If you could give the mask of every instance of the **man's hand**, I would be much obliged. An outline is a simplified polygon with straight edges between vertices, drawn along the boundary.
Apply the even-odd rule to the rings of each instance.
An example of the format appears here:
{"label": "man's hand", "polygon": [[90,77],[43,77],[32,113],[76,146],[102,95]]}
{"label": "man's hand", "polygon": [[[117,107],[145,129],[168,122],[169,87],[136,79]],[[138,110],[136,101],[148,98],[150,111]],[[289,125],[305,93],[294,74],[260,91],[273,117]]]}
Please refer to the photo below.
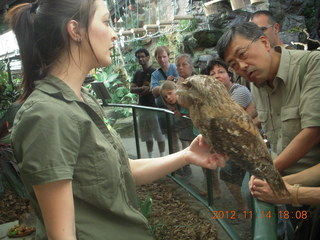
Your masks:
{"label": "man's hand", "polygon": [[150,93],[150,86],[145,86],[145,85],[141,87],[142,89],[141,93],[139,94],[141,95],[145,95],[149,93]]}
{"label": "man's hand", "polygon": [[[266,181],[259,179],[254,176],[251,176],[249,183],[249,189],[252,196],[255,197],[260,200],[263,201],[276,204],[283,204],[290,203],[290,196],[278,197],[276,196]],[[284,180],[286,187],[291,194],[292,191],[292,186],[287,183]]]}

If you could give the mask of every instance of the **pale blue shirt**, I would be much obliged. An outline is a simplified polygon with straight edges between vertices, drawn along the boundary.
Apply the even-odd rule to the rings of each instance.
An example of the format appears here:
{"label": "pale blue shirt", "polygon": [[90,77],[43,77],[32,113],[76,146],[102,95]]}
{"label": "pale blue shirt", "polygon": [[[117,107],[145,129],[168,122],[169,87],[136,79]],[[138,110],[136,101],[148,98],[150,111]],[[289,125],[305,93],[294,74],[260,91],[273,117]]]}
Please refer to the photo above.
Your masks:
{"label": "pale blue shirt", "polygon": [[[161,72],[160,72],[158,68],[157,70],[152,73],[151,78],[151,89],[153,89],[155,87],[160,86],[162,82],[166,80],[166,79]],[[167,77],[173,75],[171,76],[178,77],[178,75],[176,67],[174,64],[170,64],[168,71],[165,72],[165,74]],[[159,107],[165,107],[160,96],[159,96],[155,98],[156,105]]]}

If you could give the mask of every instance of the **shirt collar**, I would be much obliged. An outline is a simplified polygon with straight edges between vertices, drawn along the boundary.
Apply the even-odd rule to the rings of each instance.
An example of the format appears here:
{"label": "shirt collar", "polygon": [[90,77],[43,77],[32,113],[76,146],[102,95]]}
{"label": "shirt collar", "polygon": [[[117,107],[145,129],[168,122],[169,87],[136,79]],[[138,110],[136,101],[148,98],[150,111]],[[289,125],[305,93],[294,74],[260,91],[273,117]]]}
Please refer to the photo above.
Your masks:
{"label": "shirt collar", "polygon": [[57,98],[62,99],[66,101],[80,101],[80,100],[76,95],[72,89],[63,81],[60,79],[52,75],[48,75],[43,79],[35,81],[35,88],[39,90]]}
{"label": "shirt collar", "polygon": [[[274,88],[270,91],[274,91],[277,87],[280,81],[283,81],[285,85],[286,84],[289,66],[289,55],[288,50],[280,46],[275,46],[274,49],[277,52],[281,54],[280,60],[278,68],[278,71],[273,81]],[[266,81],[260,85],[254,84],[255,86],[259,88],[262,87],[267,87],[268,85]]]}
{"label": "shirt collar", "polygon": [[285,85],[288,80],[288,75],[290,63],[290,60],[289,51],[283,47],[277,46],[275,47],[275,51],[281,53],[280,63],[279,64],[278,71],[276,77],[277,78],[279,78],[283,80],[283,81]]}

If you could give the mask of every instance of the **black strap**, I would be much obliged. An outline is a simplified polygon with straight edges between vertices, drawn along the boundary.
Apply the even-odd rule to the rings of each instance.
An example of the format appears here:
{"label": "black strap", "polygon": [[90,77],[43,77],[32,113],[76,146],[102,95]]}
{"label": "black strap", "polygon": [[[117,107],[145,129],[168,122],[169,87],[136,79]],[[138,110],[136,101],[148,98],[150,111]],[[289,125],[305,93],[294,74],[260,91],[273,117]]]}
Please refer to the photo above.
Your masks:
{"label": "black strap", "polygon": [[162,69],[163,68],[160,68],[158,69],[164,78],[164,80],[167,80],[167,77],[165,73]]}

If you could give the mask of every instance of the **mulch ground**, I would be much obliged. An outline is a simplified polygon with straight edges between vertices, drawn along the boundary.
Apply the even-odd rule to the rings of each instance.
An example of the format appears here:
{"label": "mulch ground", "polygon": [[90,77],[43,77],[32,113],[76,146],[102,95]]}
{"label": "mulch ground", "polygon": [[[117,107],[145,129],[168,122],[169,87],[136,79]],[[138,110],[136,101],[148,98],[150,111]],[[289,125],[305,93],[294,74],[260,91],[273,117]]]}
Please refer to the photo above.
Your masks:
{"label": "mulch ground", "polygon": [[[170,178],[163,178],[152,184],[141,186],[138,187],[138,195],[143,201],[149,193],[152,200],[152,211],[149,220],[149,222],[154,234],[155,240],[217,240],[217,231],[210,219],[210,215],[203,216],[208,210],[195,200],[190,202],[193,197],[179,187]],[[21,219],[30,212],[29,200],[21,198],[11,191],[7,191],[0,199],[0,224],[1,224]]]}
{"label": "mulch ground", "polygon": [[149,221],[156,240],[213,240],[217,239],[217,230],[210,220],[210,216],[206,217],[200,216],[199,211],[199,207],[203,211],[209,211],[199,203],[194,202],[190,204],[189,199],[194,197],[189,196],[187,192],[177,191],[177,186],[170,178],[164,178],[151,184],[138,187],[138,195],[144,200],[149,192],[152,199],[152,212]]}
{"label": "mulch ground", "polygon": [[21,218],[25,213],[29,213],[30,211],[29,201],[28,199],[24,199],[20,197],[15,193],[9,190],[7,190],[0,198],[0,224],[10,222],[21,219]]}

